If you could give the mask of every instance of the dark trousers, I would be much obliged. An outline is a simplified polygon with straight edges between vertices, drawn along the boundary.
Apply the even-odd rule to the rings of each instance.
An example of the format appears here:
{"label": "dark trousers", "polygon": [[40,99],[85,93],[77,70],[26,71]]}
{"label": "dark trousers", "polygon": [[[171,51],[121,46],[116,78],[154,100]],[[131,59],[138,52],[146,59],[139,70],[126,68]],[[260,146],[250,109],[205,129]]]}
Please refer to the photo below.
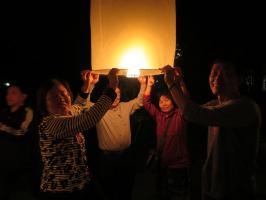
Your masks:
{"label": "dark trousers", "polygon": [[[228,187],[227,189],[228,191],[225,193],[218,195],[221,196],[223,197],[212,197],[217,195],[211,195],[207,193],[207,192],[203,190],[202,195],[202,200],[239,200],[237,199],[246,200],[255,200],[256,198],[256,190],[257,192],[256,180],[254,176],[247,177],[243,176],[244,177],[239,177],[238,182],[239,183],[234,185],[234,189]],[[231,183],[228,182],[228,185],[231,186]],[[229,188],[230,189],[232,190],[230,192]]]}
{"label": "dark trousers", "polygon": [[125,150],[117,152],[102,151],[100,154],[99,163],[99,176],[102,188],[108,200],[130,200],[132,195],[132,190],[134,182],[135,174],[135,157],[133,153],[130,149]]}
{"label": "dark trousers", "polygon": [[159,168],[158,172],[157,183],[158,199],[161,200],[188,200],[189,198],[189,184],[190,180],[189,176],[189,172],[188,168],[179,168],[171,169],[163,168]]}
{"label": "dark trousers", "polygon": [[33,183],[32,179],[33,179],[32,175],[28,169],[14,169],[8,168],[10,169],[4,168],[6,169],[1,168],[3,169],[0,169],[0,199],[3,200],[13,200],[26,199],[30,200],[35,199],[34,195],[35,196],[33,188]]}
{"label": "dark trousers", "polygon": [[202,200],[255,200],[256,198],[255,194],[249,194],[245,193],[245,191],[237,193],[236,193],[225,196],[227,197],[219,198],[215,198],[208,196],[210,195],[204,194],[203,195]]}

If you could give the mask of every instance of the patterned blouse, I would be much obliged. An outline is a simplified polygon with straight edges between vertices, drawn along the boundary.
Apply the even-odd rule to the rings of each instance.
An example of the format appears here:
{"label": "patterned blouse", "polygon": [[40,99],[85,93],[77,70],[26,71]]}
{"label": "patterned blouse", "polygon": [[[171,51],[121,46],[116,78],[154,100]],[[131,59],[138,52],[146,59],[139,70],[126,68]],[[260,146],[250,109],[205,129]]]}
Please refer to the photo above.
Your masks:
{"label": "patterned blouse", "polygon": [[72,192],[76,190],[81,190],[90,180],[90,174],[88,166],[86,162],[86,154],[84,137],[82,132],[87,130],[94,126],[97,123],[110,107],[116,95],[113,90],[109,89],[104,95],[102,95],[95,105],[88,110],[84,110],[81,104],[74,104],[72,107],[72,116],[51,115],[45,116],[39,126],[40,144],[41,154],[43,165],[40,189],[44,192]]}

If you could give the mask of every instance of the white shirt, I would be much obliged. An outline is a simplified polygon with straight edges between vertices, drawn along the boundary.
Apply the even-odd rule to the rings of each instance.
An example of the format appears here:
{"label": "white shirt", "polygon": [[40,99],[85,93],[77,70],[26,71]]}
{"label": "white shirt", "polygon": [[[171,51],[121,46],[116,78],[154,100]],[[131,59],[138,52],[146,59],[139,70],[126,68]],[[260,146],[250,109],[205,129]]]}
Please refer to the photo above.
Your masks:
{"label": "white shirt", "polygon": [[[111,109],[107,111],[107,112],[100,121],[96,124],[99,147],[101,150],[114,151],[118,151],[123,150],[129,147],[131,143],[130,117],[131,113],[132,114],[143,105],[143,96],[145,89],[145,85],[141,85],[140,90],[138,96],[134,99],[130,101],[126,102],[120,102],[117,107]],[[88,104],[92,105],[91,102]]]}

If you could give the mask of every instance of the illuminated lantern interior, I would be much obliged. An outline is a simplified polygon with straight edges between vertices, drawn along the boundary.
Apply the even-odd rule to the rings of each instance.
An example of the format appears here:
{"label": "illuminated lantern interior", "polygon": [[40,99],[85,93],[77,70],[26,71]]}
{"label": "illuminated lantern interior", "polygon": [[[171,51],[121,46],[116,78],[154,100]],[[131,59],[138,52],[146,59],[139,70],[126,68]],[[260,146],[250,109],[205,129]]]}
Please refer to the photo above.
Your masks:
{"label": "illuminated lantern interior", "polygon": [[173,65],[175,53],[176,35],[176,11],[175,0],[91,0],[91,15],[90,19],[91,31],[91,58],[92,70],[99,72],[97,73],[107,74],[110,69],[114,67],[121,69],[120,71],[128,76],[135,77],[141,75],[152,75],[160,73],[160,68],[166,65]]}

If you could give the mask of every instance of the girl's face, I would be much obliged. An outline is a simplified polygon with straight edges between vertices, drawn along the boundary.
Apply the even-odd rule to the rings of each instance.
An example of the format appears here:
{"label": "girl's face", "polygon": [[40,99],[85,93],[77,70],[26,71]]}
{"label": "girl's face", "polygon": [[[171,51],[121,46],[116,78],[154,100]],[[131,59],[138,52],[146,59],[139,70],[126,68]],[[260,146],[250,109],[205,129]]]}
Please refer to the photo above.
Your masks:
{"label": "girl's face", "polygon": [[172,109],[173,111],[174,106],[172,100],[166,96],[162,95],[163,96],[160,96],[159,102],[159,106],[161,110],[161,111],[166,113],[171,111]]}

